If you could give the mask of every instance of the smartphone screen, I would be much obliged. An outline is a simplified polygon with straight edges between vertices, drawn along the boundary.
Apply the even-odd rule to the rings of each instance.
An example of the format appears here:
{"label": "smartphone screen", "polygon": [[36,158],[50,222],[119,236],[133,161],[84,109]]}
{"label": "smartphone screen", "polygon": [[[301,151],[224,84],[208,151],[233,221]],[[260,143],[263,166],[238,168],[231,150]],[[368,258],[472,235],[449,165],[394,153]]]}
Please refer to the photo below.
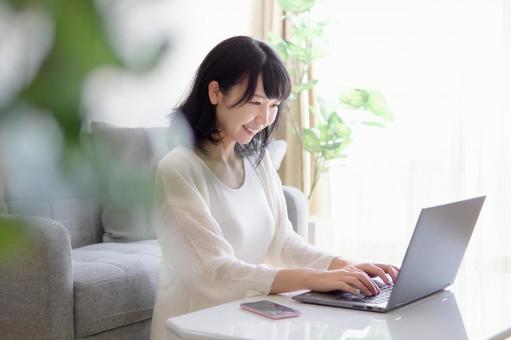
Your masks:
{"label": "smartphone screen", "polygon": [[279,319],[299,316],[301,314],[298,310],[266,300],[262,300],[260,301],[245,303],[240,304],[241,308],[248,311],[273,319]]}

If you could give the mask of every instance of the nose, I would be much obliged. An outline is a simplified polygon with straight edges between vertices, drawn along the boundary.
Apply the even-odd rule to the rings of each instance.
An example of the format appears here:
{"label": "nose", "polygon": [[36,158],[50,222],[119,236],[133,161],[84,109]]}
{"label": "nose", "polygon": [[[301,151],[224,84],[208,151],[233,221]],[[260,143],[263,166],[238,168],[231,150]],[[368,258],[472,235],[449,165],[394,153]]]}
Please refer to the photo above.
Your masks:
{"label": "nose", "polygon": [[256,122],[261,125],[265,127],[271,124],[272,109],[269,107],[262,106],[261,109],[256,118]]}

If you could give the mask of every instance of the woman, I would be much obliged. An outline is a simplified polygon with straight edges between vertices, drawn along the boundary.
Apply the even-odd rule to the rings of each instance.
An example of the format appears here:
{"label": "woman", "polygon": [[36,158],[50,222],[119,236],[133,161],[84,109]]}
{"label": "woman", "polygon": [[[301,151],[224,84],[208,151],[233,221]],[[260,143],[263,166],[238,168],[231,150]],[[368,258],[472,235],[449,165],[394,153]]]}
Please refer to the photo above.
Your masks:
{"label": "woman", "polygon": [[240,36],[227,39],[216,46],[206,57],[198,69],[195,80],[188,96],[178,108],[190,125],[194,139],[194,148],[177,147],[167,154],[158,165],[156,179],[161,192],[156,201],[157,233],[163,254],[159,285],[153,319],[151,339],[165,339],[165,320],[170,317],[241,298],[307,289],[318,291],[341,290],[354,293],[361,291],[368,295],[378,294],[379,289],[369,276],[379,276],[387,285],[397,278],[397,269],[390,265],[365,263],[353,264],[340,258],[326,255],[306,243],[293,230],[288,218],[281,182],[265,149],[279,119],[281,103],[289,96],[291,88],[289,76],[283,64],[274,51],[264,43],[248,37]]}

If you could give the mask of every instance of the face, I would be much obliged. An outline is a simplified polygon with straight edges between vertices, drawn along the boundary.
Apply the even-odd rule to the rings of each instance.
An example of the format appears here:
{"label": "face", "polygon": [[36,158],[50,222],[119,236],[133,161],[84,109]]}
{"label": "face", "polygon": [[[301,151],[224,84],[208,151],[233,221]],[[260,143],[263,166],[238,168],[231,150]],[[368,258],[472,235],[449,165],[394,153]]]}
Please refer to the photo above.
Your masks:
{"label": "face", "polygon": [[213,81],[209,85],[209,95],[211,103],[216,106],[217,121],[217,125],[223,139],[224,143],[232,144],[236,143],[243,144],[248,144],[254,136],[275,121],[280,103],[280,100],[267,98],[264,89],[261,76],[259,76],[257,82],[257,86],[253,97],[246,102],[233,107],[233,106],[243,95],[247,87],[247,79],[235,85],[226,93],[222,93],[218,88],[218,83]]}

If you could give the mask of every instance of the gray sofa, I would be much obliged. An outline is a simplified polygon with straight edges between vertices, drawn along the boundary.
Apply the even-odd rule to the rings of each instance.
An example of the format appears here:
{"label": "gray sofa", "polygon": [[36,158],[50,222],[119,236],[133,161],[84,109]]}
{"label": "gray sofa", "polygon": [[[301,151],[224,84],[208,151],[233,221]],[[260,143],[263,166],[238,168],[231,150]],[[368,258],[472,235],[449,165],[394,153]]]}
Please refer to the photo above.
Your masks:
{"label": "gray sofa", "polygon": [[[0,176],[0,213],[5,218],[22,217],[26,223],[23,227],[29,236],[28,245],[23,252],[2,258],[0,262],[0,338],[8,340],[37,339],[148,339],[157,284],[161,253],[157,240],[147,235],[137,235],[130,232],[123,234],[123,224],[139,223],[137,217],[126,211],[115,217],[115,206],[109,206],[104,197],[89,188],[67,189],[51,195],[37,197],[17,187],[10,176]],[[113,128],[106,126],[96,126],[96,133],[93,128],[91,140],[93,146],[95,138],[114,136],[121,148],[111,147],[109,157],[129,158],[144,168],[148,174],[152,174],[159,158],[168,150],[155,151],[151,136],[161,134],[165,129],[152,128],[142,129]],[[303,233],[306,226],[306,201],[302,192],[290,187],[284,187],[290,219],[298,233]],[[128,152],[124,148],[128,144]]]}

